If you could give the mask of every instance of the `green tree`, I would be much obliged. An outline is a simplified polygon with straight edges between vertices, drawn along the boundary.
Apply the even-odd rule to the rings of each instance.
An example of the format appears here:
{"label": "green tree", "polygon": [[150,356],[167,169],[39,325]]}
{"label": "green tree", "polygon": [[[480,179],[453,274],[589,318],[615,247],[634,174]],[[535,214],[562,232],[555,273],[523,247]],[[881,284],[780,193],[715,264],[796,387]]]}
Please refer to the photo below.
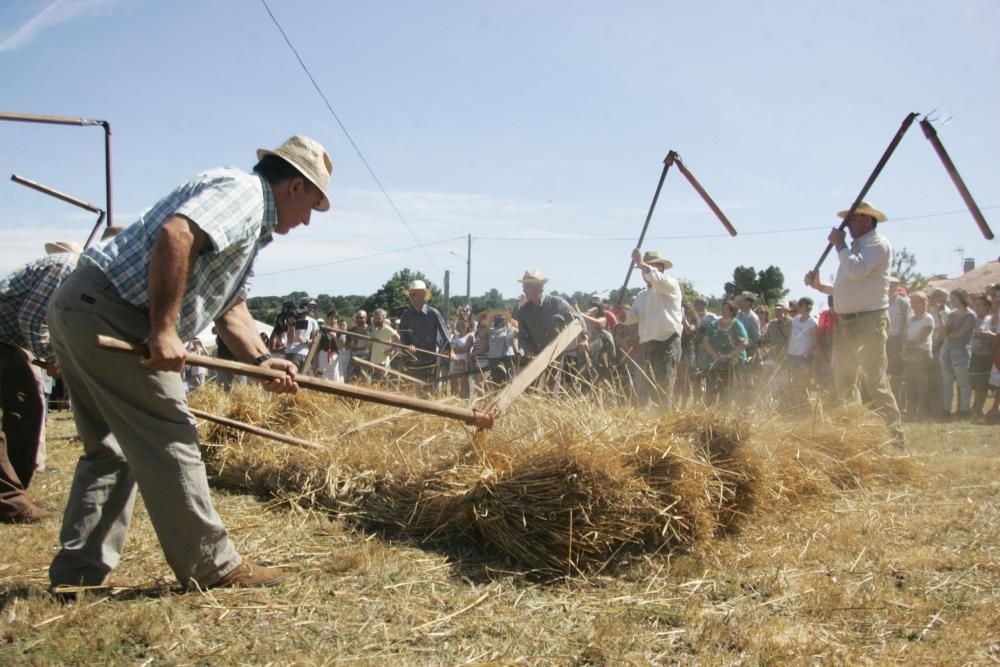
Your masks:
{"label": "green tree", "polygon": [[478,313],[486,311],[504,309],[506,304],[503,295],[496,288],[492,288],[481,296],[471,298],[471,308],[473,313]]}
{"label": "green tree", "polygon": [[929,279],[925,276],[915,270],[916,262],[915,256],[904,247],[894,251],[891,271],[900,281],[900,283],[910,291],[920,290],[927,286]]}
{"label": "green tree", "polygon": [[744,291],[748,291],[757,295],[758,301],[771,306],[783,298],[790,291],[784,287],[784,277],[781,269],[773,265],[759,272],[752,267],[739,266],[734,269],[733,280],[725,283],[724,288],[725,295],[730,298],[734,298]]}
{"label": "green tree", "polygon": [[410,301],[404,291],[413,280],[423,280],[430,290],[432,295],[429,304],[436,306],[440,303],[441,297],[440,291],[422,272],[415,272],[408,268],[404,269],[395,273],[377,292],[365,299],[362,307],[370,313],[377,308],[384,308],[393,317],[398,317],[410,307]]}

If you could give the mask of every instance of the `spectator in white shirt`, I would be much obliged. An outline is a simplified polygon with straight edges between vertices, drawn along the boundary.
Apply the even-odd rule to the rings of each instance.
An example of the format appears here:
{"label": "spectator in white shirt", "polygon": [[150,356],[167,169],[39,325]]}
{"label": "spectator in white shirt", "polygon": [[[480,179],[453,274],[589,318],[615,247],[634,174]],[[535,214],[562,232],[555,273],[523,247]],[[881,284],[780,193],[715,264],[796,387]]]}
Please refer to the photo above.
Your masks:
{"label": "spectator in white shirt", "polygon": [[832,294],[838,318],[834,337],[833,374],[839,400],[845,402],[857,399],[859,378],[873,403],[873,407],[885,420],[894,445],[903,448],[904,439],[898,407],[890,388],[886,374],[887,363],[885,346],[889,328],[888,296],[892,251],[889,241],[876,230],[877,223],[887,221],[887,216],[867,202],[862,202],[848,220],[846,210],[837,214],[846,219],[852,240],[851,247],[847,246],[843,229],[833,228],[827,238],[836,249],[839,264],[833,286],[822,284],[818,271],[807,272],[806,283],[827,294]]}
{"label": "spectator in white shirt", "polygon": [[672,410],[672,397],[681,350],[681,339],[683,316],[681,286],[676,279],[665,272],[672,267],[672,262],[662,257],[658,251],[648,251],[644,256],[637,247],[632,254],[633,261],[640,270],[648,287],[637,296],[627,313],[626,324],[638,323],[639,342],[643,350],[646,372],[655,385],[647,397],[651,401],[657,394],[661,406],[667,411]]}
{"label": "spectator in white shirt", "polygon": [[812,316],[813,300],[807,297],[803,297],[796,304],[797,316],[792,319],[787,358],[786,360],[789,376],[789,387],[788,398],[792,406],[798,406],[808,401],[808,387],[812,372],[813,358],[817,342],[818,330],[816,321]]}
{"label": "spectator in white shirt", "polygon": [[919,291],[910,295],[912,314],[908,321],[904,332],[905,340],[902,353],[903,361],[903,401],[908,417],[914,418],[927,414],[928,408],[928,398],[931,377],[939,375],[933,361],[932,352],[932,340],[935,324],[933,317],[927,311],[927,295]]}

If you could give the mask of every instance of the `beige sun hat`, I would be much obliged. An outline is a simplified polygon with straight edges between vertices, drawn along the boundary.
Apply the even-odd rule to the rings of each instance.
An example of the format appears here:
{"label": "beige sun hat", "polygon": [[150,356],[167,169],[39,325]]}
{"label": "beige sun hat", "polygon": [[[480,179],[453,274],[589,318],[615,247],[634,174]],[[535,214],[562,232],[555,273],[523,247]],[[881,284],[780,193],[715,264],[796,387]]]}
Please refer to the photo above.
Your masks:
{"label": "beige sun hat", "polygon": [[414,291],[423,291],[425,294],[425,300],[429,300],[431,297],[431,290],[428,288],[423,280],[413,280],[403,292],[408,296]]}
{"label": "beige sun hat", "polygon": [[270,150],[261,148],[256,151],[258,160],[262,159],[267,155],[274,155],[283,159],[292,165],[320,190],[323,196],[319,205],[314,208],[318,211],[327,211],[330,207],[328,196],[328,187],[333,168],[330,157],[322,145],[316,141],[303,135],[294,135],[276,149]]}
{"label": "beige sun hat", "polygon": [[673,266],[672,262],[661,256],[660,251],[652,250],[646,252],[643,257],[643,263],[648,264],[655,265],[657,264],[661,266],[665,269],[669,269]]}
{"label": "beige sun hat", "polygon": [[119,234],[124,231],[125,228],[121,226],[111,225],[106,228],[102,234],[101,239],[103,241],[113,238]]}
{"label": "beige sun hat", "polygon": [[[888,219],[886,215],[868,202],[863,202],[856,208],[855,213],[869,216],[874,218],[878,222],[884,222]],[[841,218],[846,218],[849,210],[839,211],[837,215]]]}
{"label": "beige sun hat", "polygon": [[56,242],[48,242],[44,244],[44,246],[46,253],[51,255],[53,254],[68,253],[80,255],[84,249],[80,244],[70,241],[58,241]]}
{"label": "beige sun hat", "polygon": [[535,269],[525,270],[524,276],[518,281],[524,284],[540,284],[544,285],[549,279],[541,272]]}

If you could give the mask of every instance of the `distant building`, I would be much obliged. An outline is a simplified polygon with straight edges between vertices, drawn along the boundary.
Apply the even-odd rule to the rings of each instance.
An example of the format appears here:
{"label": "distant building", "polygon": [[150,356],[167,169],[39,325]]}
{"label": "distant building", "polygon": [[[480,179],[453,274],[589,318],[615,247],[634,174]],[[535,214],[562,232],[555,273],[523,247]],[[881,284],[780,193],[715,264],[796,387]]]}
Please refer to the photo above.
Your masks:
{"label": "distant building", "polygon": [[977,267],[968,269],[962,275],[952,278],[941,276],[934,276],[929,282],[928,289],[941,288],[949,291],[959,288],[964,289],[971,294],[984,291],[994,284],[1000,283],[1000,260],[985,263]]}

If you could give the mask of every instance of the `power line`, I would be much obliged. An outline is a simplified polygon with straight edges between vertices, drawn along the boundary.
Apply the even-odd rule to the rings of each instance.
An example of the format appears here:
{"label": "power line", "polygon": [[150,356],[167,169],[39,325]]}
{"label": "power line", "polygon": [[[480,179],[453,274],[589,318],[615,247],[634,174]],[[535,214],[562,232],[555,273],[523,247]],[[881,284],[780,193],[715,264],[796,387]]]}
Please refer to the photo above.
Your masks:
{"label": "power line", "polygon": [[[635,241],[634,237],[510,237],[474,236],[473,240],[506,241],[576,242]],[[829,230],[831,226],[811,226],[805,227],[739,232],[740,236],[766,235],[824,230]],[[682,240],[716,238],[729,238],[729,234],[717,233],[709,234],[647,237],[647,240]],[[968,209],[959,210],[895,218],[891,218],[889,222],[899,222],[948,216],[966,213]],[[981,211],[1000,208],[1000,205],[979,207]]]}
{"label": "power line", "polygon": [[437,271],[440,269],[412,229],[404,216],[393,200],[341,120],[296,49],[269,7],[266,0],[261,0],[262,4],[276,27],[295,56],[301,67],[322,99],[326,106],[389,204],[414,240]]}
{"label": "power line", "polygon": [[302,266],[265,273],[255,274],[261,276],[269,276],[325,267],[338,264],[342,264],[387,255],[400,253],[416,249],[423,249],[428,246],[433,246],[465,239],[465,235],[452,238],[450,238],[410,247],[379,252],[366,255],[353,257],[322,263]]}

